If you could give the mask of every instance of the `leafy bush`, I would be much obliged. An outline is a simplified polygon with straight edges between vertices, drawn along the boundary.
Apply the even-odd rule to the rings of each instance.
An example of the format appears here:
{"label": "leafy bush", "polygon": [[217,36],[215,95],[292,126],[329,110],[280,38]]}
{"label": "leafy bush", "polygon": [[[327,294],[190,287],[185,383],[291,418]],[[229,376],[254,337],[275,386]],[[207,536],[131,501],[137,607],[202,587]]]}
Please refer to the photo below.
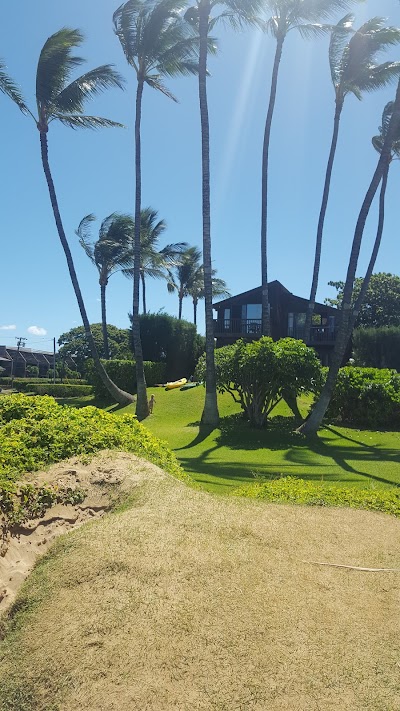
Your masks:
{"label": "leafy bush", "polygon": [[[108,374],[112,380],[117,386],[130,393],[136,392],[136,367],[134,361],[126,360],[110,360],[102,362]],[[166,377],[166,371],[165,364],[145,361],[144,367],[147,385],[151,387],[157,383],[164,382]],[[109,394],[99,377],[92,361],[88,361],[86,368],[88,379],[93,386],[95,394],[100,400],[108,400]]]}
{"label": "leafy bush", "polygon": [[335,388],[327,413],[327,417],[351,424],[365,426],[369,428],[396,427],[400,425],[400,375],[395,371],[387,369],[359,368],[353,367],[340,368]]}
{"label": "leafy bush", "polygon": [[37,366],[31,365],[27,365],[26,370],[30,377],[39,377],[39,367]]}
{"label": "leafy bush", "polygon": [[400,488],[396,487],[384,489],[361,489],[334,485],[328,486],[322,483],[309,482],[295,477],[283,477],[272,481],[243,486],[235,491],[235,495],[266,500],[271,502],[299,504],[303,505],[347,507],[383,512],[400,517]]}
{"label": "leafy bush", "polygon": [[353,338],[354,359],[357,365],[365,367],[382,368],[388,368],[400,371],[400,327],[393,327],[367,328],[359,328],[354,331]]}
{"label": "leafy bush", "polygon": [[[37,378],[31,377],[27,378],[14,378],[13,381],[14,389],[18,390],[20,383],[23,387],[27,383],[33,384],[34,383],[40,384],[53,383],[53,378],[51,377],[46,378],[40,377]],[[83,385],[88,384],[86,380],[82,379],[75,373],[75,377],[71,378],[64,378],[62,383],[60,378],[56,378],[56,383],[64,384],[79,384]],[[8,375],[7,377],[0,377],[0,387],[2,385],[11,387],[12,379]]]}
{"label": "leafy bush", "polygon": [[33,383],[28,381],[18,383],[18,384],[16,389],[20,392],[25,393],[32,393],[38,395],[50,395],[57,398],[80,397],[88,396],[93,394],[93,388],[91,385],[71,384],[54,384],[50,382]]}
{"label": "leafy bush", "polygon": [[194,324],[166,314],[148,314],[140,316],[140,329],[143,353],[143,357],[149,361],[166,363],[166,374],[165,379],[174,380],[184,377],[188,377],[193,374],[198,360],[205,349],[205,338],[199,335]]}
{"label": "leafy bush", "polygon": [[93,407],[79,409],[58,405],[52,397],[31,397],[19,394],[0,398],[0,470],[3,480],[16,480],[23,472],[36,470],[74,455],[90,454],[103,449],[116,449],[132,452],[158,465],[165,470],[181,478],[186,478],[175,457],[166,445],[150,434],[144,426],[139,423],[133,415],[116,416]]}
{"label": "leafy bush", "polygon": [[[260,427],[264,425],[269,415],[280,400],[285,399],[293,410],[296,410],[296,397],[301,393],[313,392],[320,387],[321,377],[321,367],[314,349],[308,347],[301,341],[289,338],[274,342],[270,337],[264,337],[250,343],[240,340],[234,344],[217,349],[215,355],[217,386],[221,392],[229,392],[245,413],[252,426]],[[202,356],[196,369],[197,378],[204,381],[206,377],[205,356]]]}

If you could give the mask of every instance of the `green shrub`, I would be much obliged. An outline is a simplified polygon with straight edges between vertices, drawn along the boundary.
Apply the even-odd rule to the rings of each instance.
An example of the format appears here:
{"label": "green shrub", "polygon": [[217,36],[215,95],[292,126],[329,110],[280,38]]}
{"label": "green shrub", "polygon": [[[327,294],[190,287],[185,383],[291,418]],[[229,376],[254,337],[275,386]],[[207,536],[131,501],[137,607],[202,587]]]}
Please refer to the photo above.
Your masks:
{"label": "green shrub", "polygon": [[391,326],[393,327],[367,328],[359,328],[354,331],[353,340],[354,357],[356,365],[365,367],[382,368],[388,368],[400,371],[400,327]]}
{"label": "green shrub", "polygon": [[266,500],[272,502],[319,506],[349,507],[374,511],[380,511],[400,517],[400,487],[396,487],[384,489],[365,489],[333,485],[329,486],[322,483],[309,482],[295,477],[283,477],[269,482],[257,483],[241,487],[234,492],[235,495]]}
{"label": "green shrub", "polygon": [[[134,361],[124,360],[111,360],[102,362],[105,368],[112,381],[119,387],[127,392],[132,393],[136,393],[136,367]],[[144,367],[146,382],[149,387],[161,382],[165,382],[166,372],[165,364],[145,361]],[[88,361],[86,365],[86,369],[88,380],[93,386],[95,395],[100,400],[107,400],[110,396],[97,373],[93,361]]]}
{"label": "green shrub", "polygon": [[0,485],[0,527],[4,537],[12,526],[19,526],[29,520],[42,517],[47,510],[56,503],[70,504],[75,505],[82,502],[86,496],[85,491],[79,488],[63,487],[39,486],[31,484],[25,484],[17,487],[11,483]]}
{"label": "green shrub", "polygon": [[349,424],[354,424],[367,427],[371,429],[387,427],[394,428],[400,426],[400,375],[395,371],[387,369],[361,368],[355,367],[347,367],[340,369],[332,399],[327,412],[327,418],[336,419]]}
{"label": "green shrub", "polygon": [[52,397],[31,397],[19,394],[0,398],[0,470],[2,479],[15,480],[24,472],[36,470],[74,455],[91,454],[103,449],[116,449],[131,452],[156,464],[165,470],[182,478],[186,478],[175,457],[166,445],[150,434],[146,428],[137,421],[134,415],[117,416],[93,407],[79,409],[58,405]]}
{"label": "green shrub", "polygon": [[[54,379],[50,377],[46,378],[39,378],[30,377],[28,378],[14,378],[13,383],[14,389],[18,390],[20,384],[23,388],[27,383],[34,384],[45,384],[47,383],[52,384]],[[61,378],[56,378],[56,384],[69,384],[84,385],[88,384],[87,381],[78,377],[72,378],[63,378],[63,383],[61,383]],[[11,377],[0,377],[0,386],[11,386],[12,381]]]}
{"label": "green shrub", "polygon": [[[296,415],[297,404],[296,399],[298,395],[315,391],[320,385],[321,377],[321,367],[314,349],[307,347],[302,341],[290,338],[286,338],[275,342],[270,337],[264,337],[250,343],[240,340],[233,344],[219,348],[215,351],[215,358],[217,386],[220,392],[229,392],[235,401],[239,403],[251,425],[257,427],[263,426],[271,412],[281,399],[285,399]],[[205,356],[201,356],[196,369],[196,377],[203,382],[206,378],[206,365]]]}
{"label": "green shrub", "polygon": [[88,396],[93,394],[93,388],[91,385],[71,384],[54,384],[50,382],[34,383],[27,381],[22,383],[18,383],[18,392],[25,393],[32,393],[36,395],[50,395],[57,398],[80,397]]}

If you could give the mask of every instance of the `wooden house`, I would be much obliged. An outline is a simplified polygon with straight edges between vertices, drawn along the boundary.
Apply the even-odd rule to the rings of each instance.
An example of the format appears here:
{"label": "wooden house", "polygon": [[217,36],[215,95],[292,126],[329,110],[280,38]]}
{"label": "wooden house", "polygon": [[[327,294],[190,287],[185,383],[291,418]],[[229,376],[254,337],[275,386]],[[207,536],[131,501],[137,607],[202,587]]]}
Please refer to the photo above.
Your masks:
{"label": "wooden house", "polygon": [[[230,344],[241,338],[248,340],[258,339],[261,335],[261,286],[218,302],[213,307],[216,312],[216,317],[214,321],[214,334],[217,347]],[[308,299],[296,296],[290,292],[278,281],[273,281],[268,284],[270,306],[271,334],[274,340],[286,337],[304,339],[304,328]],[[336,329],[337,309],[324,304],[316,303],[310,337],[307,345],[314,347],[323,365],[328,365],[335,341]]]}

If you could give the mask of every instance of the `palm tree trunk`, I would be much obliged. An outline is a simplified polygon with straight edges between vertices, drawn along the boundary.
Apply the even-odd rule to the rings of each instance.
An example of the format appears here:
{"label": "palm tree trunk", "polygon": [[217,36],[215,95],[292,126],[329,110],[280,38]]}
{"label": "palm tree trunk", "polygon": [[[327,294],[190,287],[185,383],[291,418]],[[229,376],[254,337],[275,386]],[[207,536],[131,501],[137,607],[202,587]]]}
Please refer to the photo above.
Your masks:
{"label": "palm tree trunk", "polygon": [[350,329],[352,313],[351,308],[354,281],[362,239],[368,214],[374,197],[387,168],[390,157],[393,139],[400,126],[400,81],[399,81],[391,119],[378,164],[363,202],[355,230],[344,290],[343,297],[340,322],[331,364],[326,382],[319,398],[308,419],[298,430],[301,434],[315,435],[321,424],[331,399],[336,382],[337,376],[351,333]]}
{"label": "palm tree trunk", "polygon": [[143,91],[143,81],[139,79],[137,88],[136,99],[135,136],[135,174],[136,178],[135,201],[134,269],[133,288],[133,305],[132,330],[136,365],[137,395],[136,414],[139,421],[145,419],[149,414],[145,375],[144,370],[142,347],[140,333],[139,303],[140,267],[141,245],[140,239],[141,217],[141,133],[140,129],[141,119],[141,107]]}
{"label": "palm tree trunk", "polygon": [[351,316],[349,330],[352,333],[367,292],[372,274],[379,251],[383,232],[385,215],[385,200],[390,164],[389,162],[385,169],[382,180],[379,203],[379,215],[377,232],[371,256],[365,276]]}
{"label": "palm tree trunk", "polygon": [[106,307],[106,284],[100,283],[101,297],[101,302],[102,324],[102,328],[104,351],[104,356],[106,360],[110,359],[109,351],[108,334],[107,330]]}
{"label": "palm tree trunk", "polygon": [[193,307],[194,325],[198,326],[197,325],[197,305],[198,303],[196,299],[193,299]]}
{"label": "palm tree trunk", "polygon": [[309,303],[307,308],[304,332],[304,340],[307,344],[310,339],[310,333],[315,304],[319,275],[324,225],[328,202],[334,161],[337,145],[340,123],[340,119],[343,106],[343,101],[336,100],[336,105],[332,138],[330,151],[327,166],[322,200],[319,217],[317,232],[313,272],[312,283],[310,292]]}
{"label": "palm tree trunk", "polygon": [[146,294],[145,277],[143,273],[141,274],[142,288],[142,307],[143,313],[145,316],[147,312],[146,307]]}
{"label": "palm tree trunk", "polygon": [[181,320],[182,316],[183,295],[183,294],[180,290],[179,292],[178,299],[178,319]]}
{"label": "palm tree trunk", "polygon": [[54,216],[60,241],[66,258],[71,281],[73,286],[84,327],[86,336],[88,340],[95,366],[100,378],[110,394],[119,404],[128,404],[134,401],[133,396],[117,387],[111,380],[107,374],[100,360],[98,352],[94,341],[82,296],[73,261],[71,253],[62,222],[48,158],[48,152],[47,131],[40,131],[41,156],[43,167],[47,183]]}
{"label": "palm tree trunk", "polygon": [[277,43],[272,75],[269,103],[265,125],[262,158],[262,185],[261,228],[261,261],[262,307],[262,335],[271,336],[270,314],[268,284],[267,232],[268,218],[268,184],[269,152],[271,129],[276,97],[279,68],[283,49],[284,37],[277,38]]}
{"label": "palm tree trunk", "polygon": [[216,427],[219,421],[216,381],[214,350],[215,346],[212,304],[212,271],[211,248],[210,199],[210,168],[209,145],[209,123],[207,93],[207,47],[210,6],[210,0],[200,0],[199,8],[199,96],[201,127],[202,151],[202,205],[203,227],[203,262],[205,306],[206,356],[206,391],[204,408],[202,413],[201,422],[205,426]]}

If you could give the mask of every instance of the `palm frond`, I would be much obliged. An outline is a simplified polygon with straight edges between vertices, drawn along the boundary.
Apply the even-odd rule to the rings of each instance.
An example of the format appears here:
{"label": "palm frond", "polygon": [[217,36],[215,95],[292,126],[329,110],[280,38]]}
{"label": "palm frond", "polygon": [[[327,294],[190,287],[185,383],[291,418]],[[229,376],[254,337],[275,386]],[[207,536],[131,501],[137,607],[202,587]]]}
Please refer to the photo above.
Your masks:
{"label": "palm frond", "polygon": [[[361,92],[371,92],[385,87],[393,81],[398,79],[400,75],[400,62],[385,62],[385,63],[372,67],[356,79],[357,85],[357,89]],[[348,89],[352,91],[351,84]]]}
{"label": "palm frond", "polygon": [[82,58],[72,55],[72,50],[82,44],[83,40],[83,36],[78,29],[63,28],[48,38],[41,51],[37,67],[36,82],[36,96],[39,113],[46,112],[56,98],[64,88],[73,70],[84,62]]}
{"label": "palm frond", "polygon": [[51,120],[59,120],[62,124],[74,129],[84,128],[87,129],[97,130],[101,128],[112,127],[125,128],[125,126],[117,122],[105,118],[99,117],[76,114],[65,114],[56,112],[52,114]]}
{"label": "palm frond", "polygon": [[326,35],[328,32],[332,31],[332,25],[316,23],[312,24],[310,23],[308,24],[300,24],[294,25],[292,29],[296,29],[300,34],[302,38],[307,40],[312,39]]}
{"label": "palm frond", "polygon": [[178,99],[165,85],[161,83],[159,76],[152,75],[154,76],[146,76],[145,82],[152,88],[156,89],[175,102],[178,103]]}
{"label": "palm frond", "polygon": [[0,60],[0,91],[9,97],[13,101],[14,101],[23,113],[27,113],[27,108],[25,103],[20,89],[16,83],[11,78],[6,71],[6,66],[2,60]]}
{"label": "palm frond", "polygon": [[294,0],[294,2],[289,2],[291,22],[295,21],[318,22],[327,20],[338,12],[349,9],[355,2],[364,0]]}
{"label": "palm frond", "polygon": [[81,221],[75,233],[78,236],[80,245],[81,245],[89,259],[95,264],[94,253],[94,249],[93,245],[91,241],[91,225],[96,219],[95,215],[92,213],[85,216]]}
{"label": "palm frond", "polygon": [[121,75],[115,71],[112,65],[102,65],[92,70],[73,81],[54,98],[53,102],[56,112],[79,113],[83,112],[86,100],[112,87],[124,88],[125,81]]}
{"label": "palm frond", "polygon": [[354,33],[353,26],[354,20],[355,18],[353,14],[349,13],[342,18],[332,29],[331,37],[329,47],[329,61],[332,81],[334,86],[337,86],[340,82],[342,71],[343,54],[348,43],[350,33]]}

